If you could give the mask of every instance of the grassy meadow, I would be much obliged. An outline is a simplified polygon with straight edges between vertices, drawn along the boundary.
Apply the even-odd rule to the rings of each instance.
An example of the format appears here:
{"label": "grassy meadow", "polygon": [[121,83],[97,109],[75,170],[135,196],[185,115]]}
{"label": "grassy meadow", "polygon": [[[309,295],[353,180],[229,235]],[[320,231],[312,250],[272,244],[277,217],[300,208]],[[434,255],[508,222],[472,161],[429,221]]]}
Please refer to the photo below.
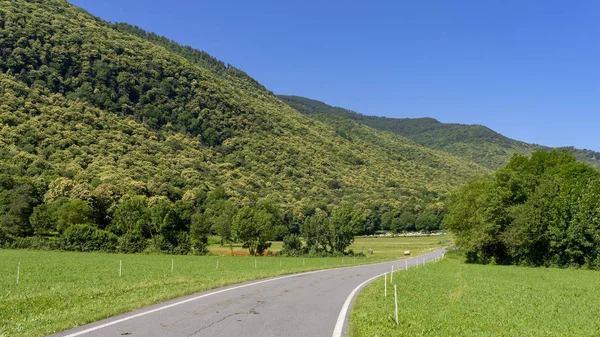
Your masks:
{"label": "grassy meadow", "polygon": [[445,259],[438,262],[396,273],[392,279],[398,288],[399,325],[396,325],[393,286],[388,283],[388,295],[384,298],[384,281],[381,277],[369,285],[359,294],[351,312],[349,336],[506,336],[600,336],[600,272],[585,270],[464,264],[459,257],[449,253]]}
{"label": "grassy meadow", "polygon": [[[448,244],[448,237],[412,237],[408,238],[358,238],[352,248],[356,251],[374,249],[374,254],[363,257],[297,258],[273,256],[264,257],[236,256],[185,256],[60,252],[52,252],[21,250],[0,250],[0,336],[41,336],[91,322],[169,299],[219,287],[251,280],[298,272],[378,262],[400,258],[402,250],[409,249],[416,255]],[[16,285],[17,264],[21,262],[20,283]],[[122,259],[122,276],[119,278],[119,263]],[[234,250],[243,251],[240,246],[234,246]],[[210,249],[222,249],[217,244]],[[274,243],[274,247],[280,247],[282,243]]]}

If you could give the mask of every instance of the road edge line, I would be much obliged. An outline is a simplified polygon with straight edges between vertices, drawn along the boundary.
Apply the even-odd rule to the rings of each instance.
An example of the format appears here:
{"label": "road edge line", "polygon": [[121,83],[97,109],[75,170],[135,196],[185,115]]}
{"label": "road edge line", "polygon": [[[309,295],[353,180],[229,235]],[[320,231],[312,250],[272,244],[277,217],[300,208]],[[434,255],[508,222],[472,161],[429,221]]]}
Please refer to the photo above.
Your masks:
{"label": "road edge line", "polygon": [[350,293],[342,307],[337,320],[333,333],[332,337],[342,337],[343,328],[350,305],[356,294],[359,290],[367,284],[380,277],[384,276],[386,273],[381,274],[373,277],[365,281],[359,285]]}

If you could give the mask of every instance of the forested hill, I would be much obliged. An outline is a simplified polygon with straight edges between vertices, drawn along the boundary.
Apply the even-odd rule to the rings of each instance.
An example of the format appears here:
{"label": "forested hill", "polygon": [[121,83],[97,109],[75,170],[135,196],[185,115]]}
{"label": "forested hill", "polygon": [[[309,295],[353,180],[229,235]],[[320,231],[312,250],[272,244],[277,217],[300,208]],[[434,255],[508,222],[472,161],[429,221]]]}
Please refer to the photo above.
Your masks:
{"label": "forested hill", "polygon": [[[508,138],[484,126],[478,125],[450,124],[440,122],[432,118],[389,118],[366,115],[338,107],[333,107],[319,101],[297,96],[278,95],[279,98],[300,112],[309,115],[324,114],[337,115],[345,117],[380,130],[389,131],[401,135],[429,148],[440,150],[474,161],[491,169],[496,169],[506,164],[514,153],[527,154],[541,150],[550,150],[550,147],[527,143]],[[573,153],[579,161],[584,162],[600,170],[600,153],[588,150],[583,150],[572,147],[559,148]]]}
{"label": "forested hill", "polygon": [[329,215],[336,205],[348,204],[370,216],[371,228],[378,228],[383,212],[392,212],[388,220],[399,214],[400,207],[408,207],[414,216],[429,207],[439,214],[444,210],[439,198],[473,175],[488,172],[482,166],[445,153],[423,147],[407,139],[358,125],[359,132],[350,136],[347,129],[311,119],[291,108],[243,72],[219,61],[204,53],[125,24],[109,24],[62,0],[0,2],[0,241],[20,236],[61,234],[76,224],[89,224],[118,235],[142,236],[152,241],[156,249],[171,251],[207,228],[214,232],[217,225],[229,225],[240,207],[253,207],[271,214],[273,221],[293,231],[318,208]]}

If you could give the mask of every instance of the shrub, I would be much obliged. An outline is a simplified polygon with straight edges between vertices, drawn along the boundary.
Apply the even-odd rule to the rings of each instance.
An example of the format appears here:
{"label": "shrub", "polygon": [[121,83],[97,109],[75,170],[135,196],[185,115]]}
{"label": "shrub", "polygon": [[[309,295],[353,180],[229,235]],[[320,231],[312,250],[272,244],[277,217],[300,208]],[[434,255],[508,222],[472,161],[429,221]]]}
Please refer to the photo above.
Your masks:
{"label": "shrub", "polygon": [[112,252],[116,251],[118,242],[117,236],[107,231],[101,230],[91,225],[85,224],[79,224],[68,227],[64,232],[62,236],[65,250],[80,251],[84,252],[89,251],[101,251]]}
{"label": "shrub", "polygon": [[173,254],[184,255],[185,255],[189,253],[191,249],[191,241],[189,237],[188,233],[182,232],[177,235],[177,245],[169,252]]}
{"label": "shrub", "polygon": [[204,255],[208,253],[208,238],[205,236],[198,239],[199,238],[192,238],[190,239],[191,243],[191,253],[194,255]]}
{"label": "shrub", "polygon": [[119,239],[119,251],[125,253],[136,253],[143,252],[146,248],[148,244],[147,240],[140,233],[134,232],[136,233],[129,233],[122,235]]}
{"label": "shrub", "polygon": [[283,239],[283,245],[282,254],[284,254],[290,256],[296,256],[301,255],[304,253],[302,249],[302,242],[299,236],[294,234],[289,234],[291,235],[286,235]]}

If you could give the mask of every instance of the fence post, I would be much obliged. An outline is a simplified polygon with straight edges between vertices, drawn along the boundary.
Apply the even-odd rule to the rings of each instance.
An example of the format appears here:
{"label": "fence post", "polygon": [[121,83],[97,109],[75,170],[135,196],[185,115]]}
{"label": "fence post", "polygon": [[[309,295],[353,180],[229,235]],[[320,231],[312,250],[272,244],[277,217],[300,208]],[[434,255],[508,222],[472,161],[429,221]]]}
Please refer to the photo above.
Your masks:
{"label": "fence post", "polygon": [[387,297],[387,273],[385,273],[384,276],[384,297]]}
{"label": "fence post", "polygon": [[20,284],[19,283],[20,273],[20,269],[21,263],[19,260],[18,265],[18,267],[16,279],[16,285]]}
{"label": "fence post", "polygon": [[399,324],[398,317],[398,308],[397,291],[397,286],[398,285],[394,284],[394,288],[395,306],[395,317],[397,326]]}

